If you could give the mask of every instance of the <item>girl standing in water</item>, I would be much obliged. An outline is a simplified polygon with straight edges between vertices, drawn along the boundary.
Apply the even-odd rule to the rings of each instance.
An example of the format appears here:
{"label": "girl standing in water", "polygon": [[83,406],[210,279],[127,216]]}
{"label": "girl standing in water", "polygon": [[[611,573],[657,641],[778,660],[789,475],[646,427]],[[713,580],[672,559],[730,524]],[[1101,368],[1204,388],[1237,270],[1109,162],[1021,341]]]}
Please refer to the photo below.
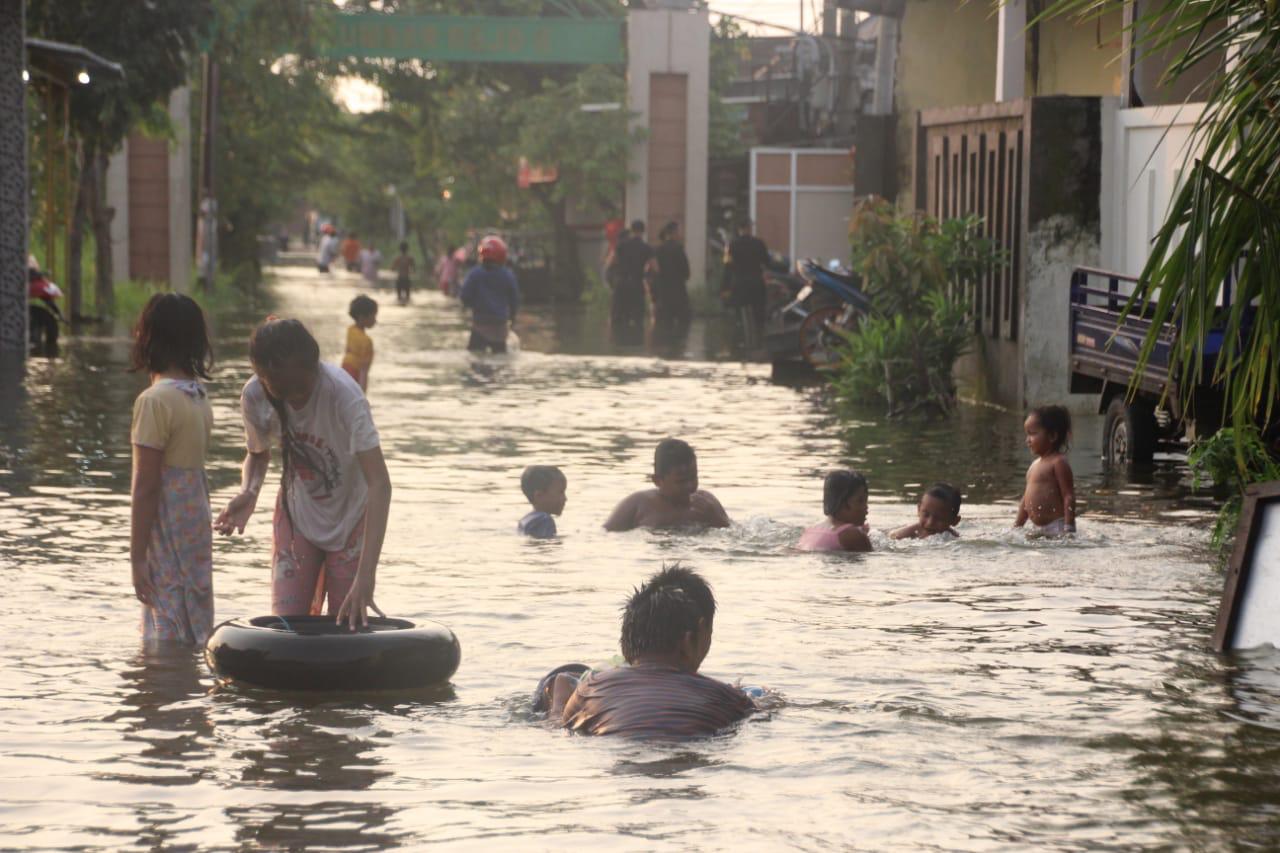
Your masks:
{"label": "girl standing in water", "polygon": [[241,399],[248,452],[243,466],[242,489],[214,522],[219,533],[242,532],[256,505],[269,464],[272,442],[280,443],[284,468],[273,521],[272,613],[283,616],[318,614],[327,596],[329,613],[352,628],[367,624],[367,607],[382,615],[373,601],[377,565],[385,534],[391,495],[391,485],[368,403],[358,384],[340,367],[321,362],[317,342],[299,321],[272,319],[257,328],[250,339],[250,358],[256,375],[245,384]]}
{"label": "girl standing in water", "polygon": [[131,436],[133,451],[130,554],[134,592],[143,605],[142,632],[146,641],[171,641],[202,645],[212,631],[213,609],[210,510],[204,459],[212,427],[212,411],[200,379],[207,379],[213,355],[202,310],[190,297],[174,293],[152,295],[135,326],[132,369],[148,371],[152,384],[137,397],[133,409]]}

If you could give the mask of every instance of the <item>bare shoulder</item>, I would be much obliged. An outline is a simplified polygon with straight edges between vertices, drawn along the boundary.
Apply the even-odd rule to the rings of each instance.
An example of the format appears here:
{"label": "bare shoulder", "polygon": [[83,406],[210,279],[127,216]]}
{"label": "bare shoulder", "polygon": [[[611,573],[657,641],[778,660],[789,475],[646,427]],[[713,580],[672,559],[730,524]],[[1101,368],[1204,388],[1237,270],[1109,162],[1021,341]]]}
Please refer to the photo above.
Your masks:
{"label": "bare shoulder", "polygon": [[720,501],[709,491],[698,490],[691,497],[691,505],[703,516],[705,521],[717,527],[728,527],[731,523]]}
{"label": "bare shoulder", "polygon": [[851,526],[846,528],[839,533],[839,540],[843,549],[847,551],[868,552],[873,550],[871,542],[866,532],[859,527]]}
{"label": "bare shoulder", "polygon": [[657,489],[649,489],[634,492],[622,499],[616,506],[604,524],[606,531],[623,531],[632,529],[639,524],[639,516],[643,508],[651,504],[657,493]]}

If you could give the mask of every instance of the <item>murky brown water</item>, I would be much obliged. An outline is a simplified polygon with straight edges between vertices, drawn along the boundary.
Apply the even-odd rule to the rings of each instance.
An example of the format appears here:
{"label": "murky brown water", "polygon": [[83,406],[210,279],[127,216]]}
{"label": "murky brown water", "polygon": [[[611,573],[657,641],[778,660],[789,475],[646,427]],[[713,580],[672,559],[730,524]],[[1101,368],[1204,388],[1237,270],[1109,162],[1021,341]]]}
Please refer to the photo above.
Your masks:
{"label": "murky brown water", "polygon": [[[1207,650],[1222,581],[1205,549],[1208,499],[1190,495],[1183,468],[1166,460],[1145,485],[1106,476],[1095,462],[1097,423],[1079,423],[1073,463],[1086,512],[1074,543],[1032,543],[1008,531],[1026,463],[1018,417],[971,407],[946,424],[837,423],[814,392],[770,384],[767,366],[705,360],[727,349],[723,330],[698,326],[687,341],[643,343],[611,356],[592,315],[537,316],[525,332],[526,351],[510,358],[468,358],[461,314],[432,293],[400,309],[384,290],[370,394],[396,490],[377,598],[390,615],[439,619],[456,629],[465,653],[451,689],[427,700],[308,700],[217,687],[195,655],[142,655],[128,580],[128,410],[142,380],[122,373],[128,341],[107,337],[76,340],[57,362],[35,362],[16,400],[0,405],[0,574],[8,591],[0,605],[0,846],[11,849],[261,848],[356,849],[403,846],[649,849],[1088,849],[1276,847],[1280,840],[1280,664],[1270,653],[1223,660]],[[528,692],[541,673],[566,660],[603,660],[616,652],[619,602],[644,575],[678,558],[708,575],[722,604],[706,673],[777,690],[777,706],[724,737],[672,747],[572,737],[530,721]],[[890,545],[865,558],[795,553],[789,545],[820,513],[822,470],[844,462],[864,469],[873,487],[871,523],[882,530],[911,520],[917,485],[941,477],[964,485],[963,540]],[[599,525],[616,499],[644,483],[654,442],[671,433],[699,449],[703,483],[720,496],[737,524],[706,534],[603,534]],[[261,308],[219,322],[221,360],[213,388],[217,420],[211,475],[219,507],[235,488],[241,443],[236,392],[249,373],[242,341]],[[245,536],[215,546],[219,617],[266,612],[268,517],[260,512]],[[522,465],[555,462],[569,473],[569,498],[559,543],[524,542],[511,532],[525,508],[516,482]],[[309,321],[330,358],[339,352],[351,288],[287,269],[277,289],[281,310]]]}

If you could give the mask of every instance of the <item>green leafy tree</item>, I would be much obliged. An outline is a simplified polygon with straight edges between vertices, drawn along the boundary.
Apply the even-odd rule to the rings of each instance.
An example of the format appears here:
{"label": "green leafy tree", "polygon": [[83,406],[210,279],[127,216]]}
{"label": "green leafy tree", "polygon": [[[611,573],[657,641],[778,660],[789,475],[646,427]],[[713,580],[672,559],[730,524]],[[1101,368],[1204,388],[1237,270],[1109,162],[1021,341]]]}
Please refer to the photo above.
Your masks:
{"label": "green leafy tree", "polygon": [[[1186,389],[1202,382],[1220,382],[1227,402],[1226,420],[1233,426],[1237,465],[1245,471],[1250,447],[1245,438],[1254,419],[1272,420],[1280,392],[1280,64],[1280,17],[1275,0],[1206,0],[1155,4],[1130,29],[1138,55],[1174,55],[1163,76],[1169,81],[1193,72],[1201,61],[1212,62],[1217,71],[1192,96],[1207,102],[1195,123],[1189,148],[1197,154],[1157,236],[1126,313],[1142,312],[1153,321],[1142,349],[1135,382],[1155,349],[1162,323],[1171,323],[1179,330],[1169,366]],[[1105,13],[1113,5],[1105,0],[1056,0],[1044,14],[1087,18]],[[1205,342],[1215,328],[1223,329],[1222,350],[1206,375]],[[1233,281],[1232,305],[1228,311],[1217,306],[1218,291],[1226,281]]]}
{"label": "green leafy tree", "polygon": [[209,0],[151,0],[145,3],[115,3],[107,13],[96,0],[27,0],[27,32],[46,39],[77,44],[124,66],[122,80],[103,76],[73,90],[71,98],[71,124],[79,152],[76,174],[76,200],[68,241],[70,260],[67,283],[70,313],[80,314],[82,291],[80,272],[85,222],[94,230],[96,253],[96,296],[99,310],[109,311],[113,300],[110,225],[113,212],[106,206],[104,184],[107,161],[131,130],[144,121],[162,131],[169,129],[163,103],[171,91],[188,80],[191,59],[201,34],[210,22],[211,10]]}

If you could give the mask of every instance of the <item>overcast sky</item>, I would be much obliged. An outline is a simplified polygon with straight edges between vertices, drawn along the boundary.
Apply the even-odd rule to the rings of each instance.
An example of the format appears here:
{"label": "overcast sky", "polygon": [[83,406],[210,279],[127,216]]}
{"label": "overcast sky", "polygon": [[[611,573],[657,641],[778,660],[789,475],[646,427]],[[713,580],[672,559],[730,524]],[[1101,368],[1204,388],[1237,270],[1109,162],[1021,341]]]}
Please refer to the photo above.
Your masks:
{"label": "overcast sky", "polygon": [[[721,11],[779,24],[792,28],[798,28],[800,23],[800,0],[709,0],[709,6],[712,12]],[[804,0],[804,27],[809,30],[813,29],[815,8],[820,13],[823,0]],[[745,28],[752,31],[758,30],[761,35],[773,34],[782,35],[778,30],[763,29],[744,24]]]}

